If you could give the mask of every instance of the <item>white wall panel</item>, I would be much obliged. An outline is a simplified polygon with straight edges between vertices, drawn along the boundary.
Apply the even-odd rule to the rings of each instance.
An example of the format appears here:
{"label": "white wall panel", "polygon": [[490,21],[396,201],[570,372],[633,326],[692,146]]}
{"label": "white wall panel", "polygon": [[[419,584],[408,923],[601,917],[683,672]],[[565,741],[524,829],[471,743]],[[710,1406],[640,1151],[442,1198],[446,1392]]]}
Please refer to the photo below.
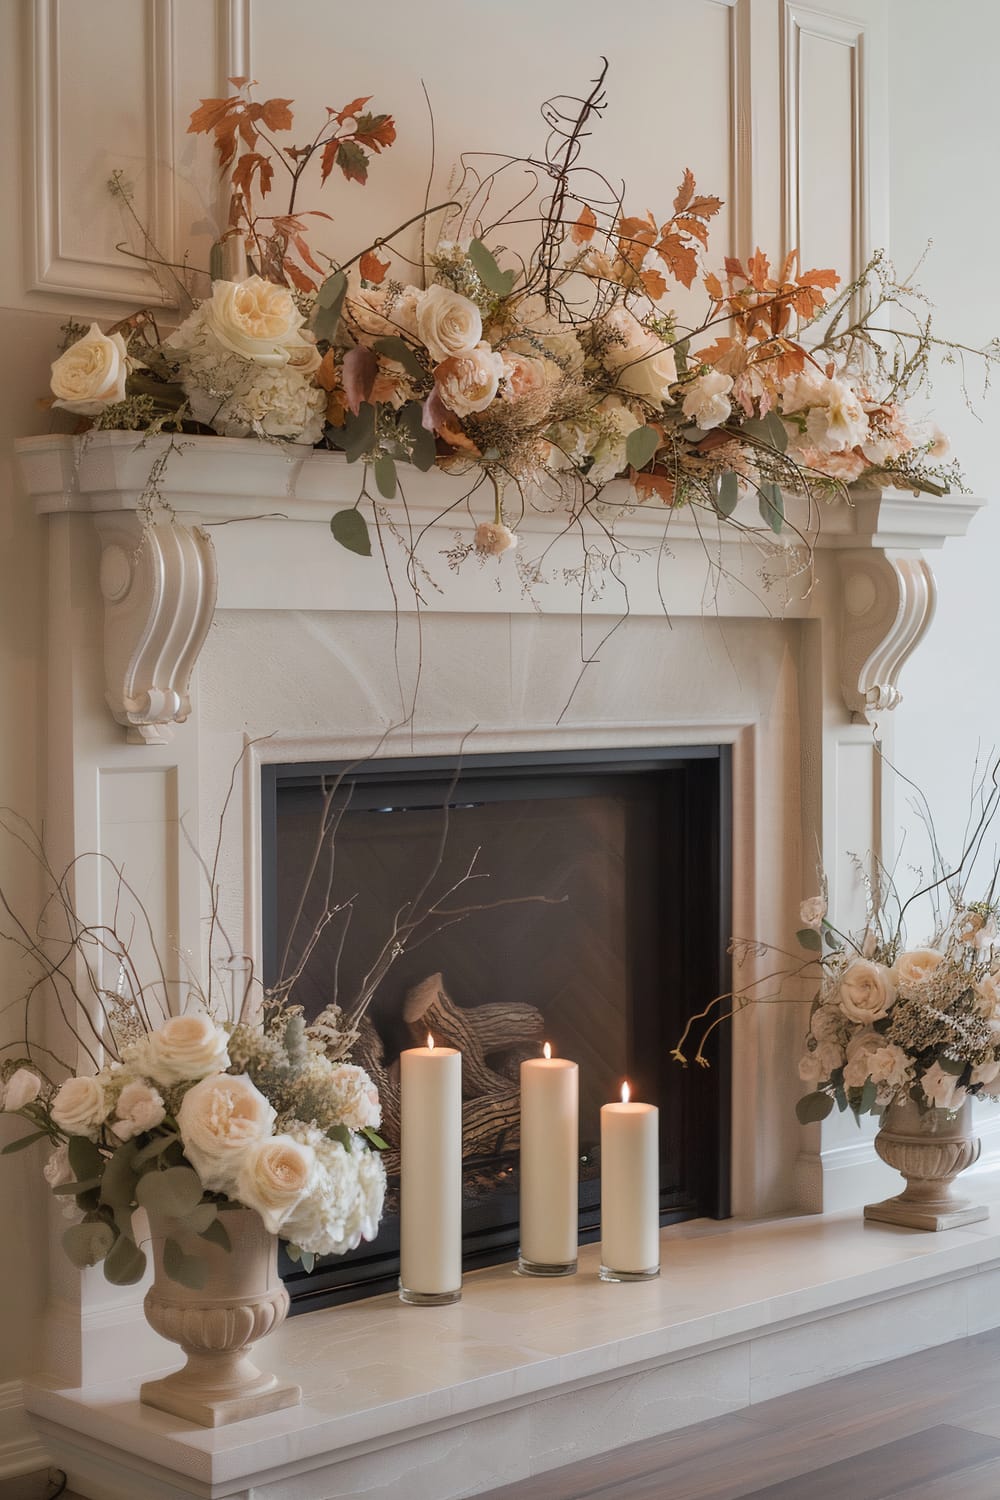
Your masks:
{"label": "white wall panel", "polygon": [[785,237],[787,249],[799,248],[803,267],[834,266],[847,281],[861,269],[869,250],[866,180],[867,169],[866,70],[865,29],[861,23],[785,1],[783,24],[784,41]]}

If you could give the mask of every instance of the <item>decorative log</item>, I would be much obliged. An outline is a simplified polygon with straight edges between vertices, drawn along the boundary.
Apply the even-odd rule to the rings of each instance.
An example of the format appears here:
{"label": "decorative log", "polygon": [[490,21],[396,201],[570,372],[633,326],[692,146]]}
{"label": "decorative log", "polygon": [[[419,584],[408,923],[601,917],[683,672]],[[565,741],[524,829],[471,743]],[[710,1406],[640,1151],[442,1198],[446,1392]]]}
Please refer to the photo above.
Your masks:
{"label": "decorative log", "polygon": [[[511,1080],[490,1067],[486,1059],[487,1052],[510,1048],[541,1033],[544,1025],[540,1013],[533,1007],[516,1003],[505,1006],[494,1005],[464,1008],[456,1006],[444,988],[442,975],[438,972],[407,992],[402,1015],[415,1045],[425,1044],[428,1031],[439,1041],[457,1047],[463,1053],[463,1096],[468,1099],[509,1091]],[[481,1010],[488,1013],[481,1030],[479,1017]],[[489,1045],[484,1045],[484,1033]]]}
{"label": "decorative log", "polygon": [[497,1155],[516,1149],[520,1142],[520,1089],[507,1084],[507,1090],[467,1100],[463,1105],[463,1158]]}

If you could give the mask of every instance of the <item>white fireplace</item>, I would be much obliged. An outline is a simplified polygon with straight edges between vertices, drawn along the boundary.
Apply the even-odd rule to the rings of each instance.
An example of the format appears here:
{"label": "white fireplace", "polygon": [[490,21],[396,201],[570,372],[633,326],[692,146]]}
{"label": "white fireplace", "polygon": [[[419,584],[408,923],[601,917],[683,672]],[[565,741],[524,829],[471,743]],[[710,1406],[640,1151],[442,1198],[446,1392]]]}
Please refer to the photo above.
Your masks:
{"label": "white fireplace", "polygon": [[[540,610],[521,592],[511,556],[451,571],[444,556],[468,515],[437,517],[462,491],[445,475],[415,475],[406,484],[408,518],[389,510],[397,525],[427,528],[419,548],[432,576],[418,610],[405,575],[405,553],[384,525],[391,588],[381,561],[344,552],[329,535],[330,512],[356,500],[360,474],[338,457],[224,439],[183,440],[169,456],[150,512],[149,471],[169,441],[114,432],[88,439],[33,438],[19,444],[25,486],[50,526],[48,842],[56,864],[96,851],[122,862],[152,917],[157,943],[182,987],[185,965],[204,962],[204,888],[188,843],[211,852],[234,764],[240,762],[222,842],[219,878],[225,927],[259,966],[261,945],[260,767],[264,762],[347,760],[363,754],[455,756],[464,735],[468,753],[723,744],[733,747],[733,934],[788,942],[823,859],[837,912],[857,911],[856,874],[846,852],[880,848],[892,812],[873,738],[888,739],[903,666],[932,619],[935,587],[924,553],[966,530],[981,502],[887,492],[799,518],[816,546],[809,573],[794,549],[712,527],[686,510],[665,516],[638,510],[617,528],[627,546],[628,618],[620,620],[624,595],[610,576],[581,614],[579,588],[571,579],[538,588]],[[732,1187],[736,1218],[839,1211],[886,1191],[891,1179],[865,1138],[835,1122],[800,1129],[793,1115],[804,1014],[795,1005],[753,1009],[734,1023]],[[175,1361],[142,1319],[140,1288],[119,1293],[63,1264],[54,1246],[46,1360],[50,1392],[131,1379]],[[214,1456],[177,1481],[163,1415],[122,1409],[119,1383],[86,1442],[67,1398],[28,1397],[50,1442],[79,1454],[99,1441],[106,1470],[114,1420],[148,1431],[147,1458],[163,1494],[249,1494],[247,1474],[275,1474],[266,1495],[326,1495],[325,1488],[283,1490],[276,1456],[235,1462],[236,1437],[188,1447]],[[650,1344],[629,1357],[643,1379],[664,1352],[654,1337],[654,1301],[628,1326],[641,1345],[647,1308]],[[552,1380],[560,1387],[611,1375],[583,1357]],[[83,908],[100,912],[101,884],[83,868],[76,897]],[[541,512],[525,521],[525,550],[559,529]],[[549,571],[577,566],[574,541],[554,541]],[[476,1406],[482,1434],[503,1428],[488,1392]],[[282,1335],[318,1356],[307,1316]],[[512,1415],[540,1387],[529,1382],[509,1397]],[[389,1421],[385,1441],[399,1460],[404,1439]],[[967,1236],[951,1260],[968,1271]],[[351,1308],[349,1326],[359,1338],[364,1311]],[[752,956],[735,977],[744,984],[756,973]],[[391,1495],[389,1456],[384,1489],[341,1492]],[[375,1325],[389,1316],[368,1303]]]}

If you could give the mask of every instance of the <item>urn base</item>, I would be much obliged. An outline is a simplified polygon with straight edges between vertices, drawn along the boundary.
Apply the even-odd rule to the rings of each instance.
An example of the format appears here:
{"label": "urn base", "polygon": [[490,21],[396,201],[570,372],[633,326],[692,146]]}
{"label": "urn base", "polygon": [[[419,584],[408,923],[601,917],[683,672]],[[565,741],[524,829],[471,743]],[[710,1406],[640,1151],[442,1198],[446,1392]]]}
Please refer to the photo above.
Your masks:
{"label": "urn base", "polygon": [[889,1223],[923,1230],[938,1231],[956,1228],[989,1218],[989,1207],[958,1200],[941,1209],[906,1201],[903,1194],[875,1204],[866,1205],[864,1209],[864,1220]]}
{"label": "urn base", "polygon": [[282,1382],[274,1375],[261,1375],[259,1382],[240,1391],[214,1396],[210,1391],[185,1389],[178,1379],[182,1372],[156,1380],[144,1382],[140,1392],[140,1401],[145,1404],[206,1427],[219,1427],[296,1405],[301,1401],[301,1387],[292,1383]]}

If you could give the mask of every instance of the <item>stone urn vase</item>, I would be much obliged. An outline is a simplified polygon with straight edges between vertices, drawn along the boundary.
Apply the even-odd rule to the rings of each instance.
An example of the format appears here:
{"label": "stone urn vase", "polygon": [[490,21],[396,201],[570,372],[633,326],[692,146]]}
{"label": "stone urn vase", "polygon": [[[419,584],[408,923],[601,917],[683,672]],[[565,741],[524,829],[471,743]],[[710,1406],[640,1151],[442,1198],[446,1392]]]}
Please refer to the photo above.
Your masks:
{"label": "stone urn vase", "polygon": [[969,1099],[954,1113],[938,1108],[922,1110],[912,1101],[907,1099],[889,1105],[875,1140],[876,1151],[882,1160],[899,1171],[906,1180],[906,1189],[899,1195],[865,1207],[864,1218],[926,1230],[944,1230],[987,1218],[988,1208],[957,1196],[951,1187],[956,1177],[980,1158],[981,1140],[972,1131],[972,1105]]}
{"label": "stone urn vase", "polygon": [[[251,1346],[283,1323],[289,1306],[288,1293],[277,1272],[277,1238],[266,1230],[257,1212],[241,1208],[223,1211],[219,1217],[232,1243],[229,1251],[170,1221],[151,1221],[154,1279],[143,1303],[148,1321],[159,1335],[180,1345],[187,1357],[186,1366],[168,1376],[142,1384],[140,1401],[204,1426],[219,1426],[299,1403],[302,1389],[263,1372],[248,1358]],[[172,1264],[179,1252],[204,1266],[204,1282],[196,1291],[167,1276],[163,1259]]]}

